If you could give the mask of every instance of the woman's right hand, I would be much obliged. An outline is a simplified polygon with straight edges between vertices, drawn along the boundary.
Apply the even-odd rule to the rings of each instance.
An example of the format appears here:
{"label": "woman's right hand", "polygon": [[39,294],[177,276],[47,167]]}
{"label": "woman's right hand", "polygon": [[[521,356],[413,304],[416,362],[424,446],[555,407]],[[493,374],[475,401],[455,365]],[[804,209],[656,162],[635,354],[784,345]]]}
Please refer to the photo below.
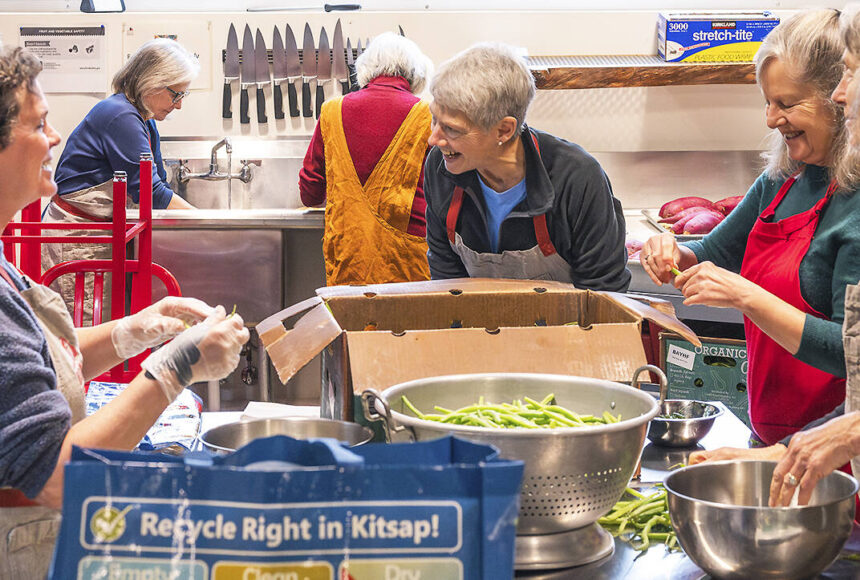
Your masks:
{"label": "woman's right hand", "polygon": [[689,457],[688,464],[693,465],[710,461],[737,460],[778,461],[786,454],[786,447],[778,443],[773,446],[753,448],[742,448],[724,447],[712,450],[698,451],[692,453]]}
{"label": "woman's right hand", "polygon": [[646,241],[640,253],[640,261],[644,270],[655,284],[659,285],[672,282],[673,276],[671,270],[681,262],[681,250],[672,234],[666,233],[653,236]]}

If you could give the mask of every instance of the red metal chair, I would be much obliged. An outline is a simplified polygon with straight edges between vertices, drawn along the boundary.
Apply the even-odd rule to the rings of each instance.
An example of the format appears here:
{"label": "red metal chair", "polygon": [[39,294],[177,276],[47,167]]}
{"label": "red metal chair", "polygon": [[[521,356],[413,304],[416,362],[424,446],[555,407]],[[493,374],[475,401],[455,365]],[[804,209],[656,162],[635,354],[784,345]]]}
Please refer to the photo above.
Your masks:
{"label": "red metal chair", "polygon": [[[87,274],[93,274],[93,321],[87,321],[95,325],[101,322],[104,299],[104,274],[113,275],[113,262],[109,260],[74,260],[55,265],[43,274],[41,283],[48,286],[59,277],[65,275],[75,275],[75,286],[74,308],[72,314],[73,322],[76,327],[83,326],[85,280]],[[147,351],[128,361],[128,369],[124,363],[116,366],[95,379],[123,383],[130,382],[140,371],[140,364],[149,352]],[[164,286],[168,296],[181,296],[181,290],[176,279],[168,270],[156,263],[150,263],[151,277],[157,278]],[[139,270],[140,260],[126,260],[126,272],[131,273],[131,290],[133,295],[135,287],[141,285],[144,278]],[[151,282],[145,286],[153,287]],[[112,304],[112,311],[116,310]]]}

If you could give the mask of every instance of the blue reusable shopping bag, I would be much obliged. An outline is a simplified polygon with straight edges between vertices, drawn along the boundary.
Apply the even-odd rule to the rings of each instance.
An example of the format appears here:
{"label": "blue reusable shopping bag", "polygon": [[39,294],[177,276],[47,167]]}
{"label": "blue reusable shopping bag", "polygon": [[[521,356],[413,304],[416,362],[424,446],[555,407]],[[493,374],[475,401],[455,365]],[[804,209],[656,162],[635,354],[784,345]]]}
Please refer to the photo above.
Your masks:
{"label": "blue reusable shopping bag", "polygon": [[77,449],[65,470],[63,519],[50,579],[129,578],[211,579],[272,578],[311,580],[376,580],[382,578],[453,580],[496,580],[513,577],[515,529],[523,462],[501,460],[493,447],[450,438],[407,444],[371,444],[350,449],[332,440],[301,441],[282,436],[257,440],[225,457],[192,452],[184,457]]}

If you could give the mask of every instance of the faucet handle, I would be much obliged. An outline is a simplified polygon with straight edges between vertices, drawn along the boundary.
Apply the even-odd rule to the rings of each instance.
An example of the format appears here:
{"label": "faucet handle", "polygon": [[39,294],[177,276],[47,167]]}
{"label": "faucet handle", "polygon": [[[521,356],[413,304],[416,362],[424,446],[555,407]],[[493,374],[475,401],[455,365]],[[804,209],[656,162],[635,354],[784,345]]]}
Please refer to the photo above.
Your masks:
{"label": "faucet handle", "polygon": [[249,160],[240,160],[243,166],[248,166],[253,165],[258,167],[262,165],[262,159],[253,159]]}

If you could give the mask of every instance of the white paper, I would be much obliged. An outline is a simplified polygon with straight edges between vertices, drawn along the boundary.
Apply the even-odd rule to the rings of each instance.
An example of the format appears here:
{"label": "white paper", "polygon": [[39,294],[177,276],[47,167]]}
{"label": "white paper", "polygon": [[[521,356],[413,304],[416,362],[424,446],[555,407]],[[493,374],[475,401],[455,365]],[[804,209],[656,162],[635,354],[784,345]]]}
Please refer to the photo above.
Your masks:
{"label": "white paper", "polygon": [[74,26],[62,27],[40,26],[21,26],[20,31],[20,44],[39,58],[44,66],[39,76],[39,83],[45,93],[106,93],[108,88],[105,37],[105,27],[101,26]]}
{"label": "white paper", "polygon": [[681,348],[673,344],[669,344],[666,360],[667,364],[673,364],[684,368],[688,370],[692,370],[694,365],[695,356],[695,352]]}

